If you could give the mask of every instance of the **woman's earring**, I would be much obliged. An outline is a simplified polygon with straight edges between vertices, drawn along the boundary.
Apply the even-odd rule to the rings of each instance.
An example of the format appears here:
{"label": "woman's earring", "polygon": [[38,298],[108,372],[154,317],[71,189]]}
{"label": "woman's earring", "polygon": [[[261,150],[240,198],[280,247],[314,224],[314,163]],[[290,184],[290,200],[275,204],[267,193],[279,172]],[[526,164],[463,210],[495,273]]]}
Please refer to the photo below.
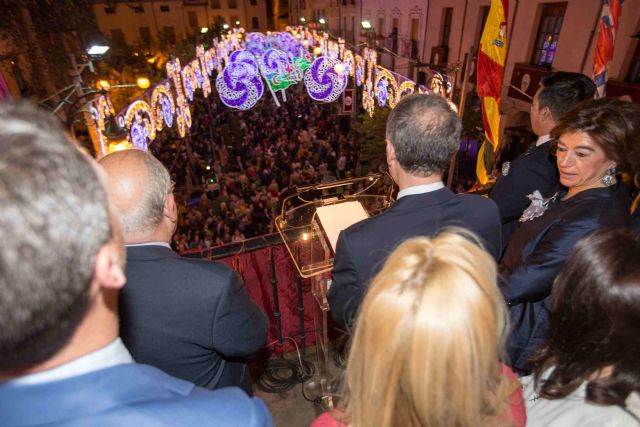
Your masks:
{"label": "woman's earring", "polygon": [[606,187],[609,187],[614,185],[617,183],[617,179],[615,175],[616,171],[616,167],[612,167],[608,169],[607,170],[601,180],[602,184]]}

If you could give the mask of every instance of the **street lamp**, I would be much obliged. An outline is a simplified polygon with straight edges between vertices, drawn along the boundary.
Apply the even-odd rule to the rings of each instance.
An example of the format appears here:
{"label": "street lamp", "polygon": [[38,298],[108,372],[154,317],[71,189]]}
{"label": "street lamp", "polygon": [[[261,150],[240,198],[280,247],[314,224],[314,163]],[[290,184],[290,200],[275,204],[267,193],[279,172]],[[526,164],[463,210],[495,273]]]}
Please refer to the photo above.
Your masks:
{"label": "street lamp", "polygon": [[373,47],[373,42],[375,38],[375,32],[372,28],[371,22],[367,19],[361,21],[361,26],[366,33],[367,40],[367,44],[369,47]]}
{"label": "street lamp", "polygon": [[136,85],[140,88],[144,90],[144,89],[148,89],[150,86],[150,80],[146,77],[138,77],[136,81]]}
{"label": "street lamp", "polygon": [[202,27],[200,31],[201,34],[206,34],[209,30],[209,28],[207,27]]}
{"label": "street lamp", "polygon": [[111,87],[110,81],[102,79],[97,82],[97,87],[100,89],[108,91]]}
{"label": "street lamp", "polygon": [[229,28],[229,24],[225,24],[227,23],[223,24],[223,28],[224,30],[228,30]]}
{"label": "street lamp", "polygon": [[236,26],[239,26],[240,25],[240,21],[238,20],[236,20],[235,23]]}
{"label": "street lamp", "polygon": [[103,55],[109,50],[109,46],[103,45],[92,45],[87,51],[88,54],[92,56],[99,56]]}
{"label": "street lamp", "polygon": [[323,25],[327,24],[326,23],[326,22],[325,18],[319,18],[318,22]]}
{"label": "street lamp", "polygon": [[300,22],[304,23],[306,22],[306,18],[303,16],[304,17],[300,17]]}

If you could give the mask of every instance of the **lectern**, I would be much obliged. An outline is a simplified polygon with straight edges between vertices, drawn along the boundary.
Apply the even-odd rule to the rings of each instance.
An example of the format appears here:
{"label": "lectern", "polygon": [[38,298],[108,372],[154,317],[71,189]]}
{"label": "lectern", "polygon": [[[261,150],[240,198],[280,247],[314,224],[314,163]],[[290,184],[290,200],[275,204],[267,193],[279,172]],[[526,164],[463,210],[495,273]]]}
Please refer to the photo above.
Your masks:
{"label": "lectern", "polygon": [[329,342],[327,325],[329,306],[327,302],[327,287],[335,253],[335,247],[340,231],[361,220],[380,213],[391,205],[392,179],[386,174],[371,175],[300,188],[295,193],[283,200],[281,213],[275,220],[276,226],[300,276],[311,279],[313,297],[316,303],[313,310],[320,385],[323,400],[328,408],[332,407],[331,391],[328,371],[329,357]]}

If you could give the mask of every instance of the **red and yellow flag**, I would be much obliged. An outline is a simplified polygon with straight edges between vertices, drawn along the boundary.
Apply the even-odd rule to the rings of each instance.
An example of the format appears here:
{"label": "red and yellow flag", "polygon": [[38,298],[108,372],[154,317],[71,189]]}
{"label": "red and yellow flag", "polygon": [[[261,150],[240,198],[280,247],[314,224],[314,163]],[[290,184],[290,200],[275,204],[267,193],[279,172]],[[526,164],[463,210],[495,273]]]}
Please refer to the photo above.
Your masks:
{"label": "red and yellow flag", "polygon": [[478,154],[476,171],[478,179],[482,184],[486,184],[488,180],[488,171],[490,167],[490,157],[486,147],[491,144],[493,153],[497,150],[499,143],[498,139],[500,120],[499,109],[506,52],[507,34],[508,0],[491,0],[491,5],[480,43],[477,64],[477,92],[482,102],[482,111],[485,134],[485,140]]}

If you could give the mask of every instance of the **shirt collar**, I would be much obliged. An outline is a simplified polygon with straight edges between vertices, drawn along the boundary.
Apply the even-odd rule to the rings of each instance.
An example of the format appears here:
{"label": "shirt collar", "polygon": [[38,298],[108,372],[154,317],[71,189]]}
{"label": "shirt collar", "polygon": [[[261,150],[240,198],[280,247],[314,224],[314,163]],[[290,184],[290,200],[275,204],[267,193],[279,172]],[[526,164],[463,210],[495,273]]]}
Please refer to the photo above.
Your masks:
{"label": "shirt collar", "polygon": [[169,243],[165,242],[145,242],[147,243],[131,244],[126,245],[126,247],[132,247],[151,246],[163,246],[167,248],[171,249],[171,247]]}
{"label": "shirt collar", "polygon": [[405,188],[398,193],[397,199],[400,199],[402,197],[412,195],[422,194],[435,191],[444,188],[444,183],[441,181],[429,184],[417,185]]}
{"label": "shirt collar", "polygon": [[536,147],[540,146],[552,139],[550,135],[548,134],[540,136],[539,136],[535,144]]}
{"label": "shirt collar", "polygon": [[62,380],[86,374],[103,369],[122,364],[134,363],[133,358],[122,342],[120,338],[116,338],[113,342],[98,350],[66,363],[48,370],[27,375],[9,381],[9,383],[16,385],[28,385],[39,384]]}

